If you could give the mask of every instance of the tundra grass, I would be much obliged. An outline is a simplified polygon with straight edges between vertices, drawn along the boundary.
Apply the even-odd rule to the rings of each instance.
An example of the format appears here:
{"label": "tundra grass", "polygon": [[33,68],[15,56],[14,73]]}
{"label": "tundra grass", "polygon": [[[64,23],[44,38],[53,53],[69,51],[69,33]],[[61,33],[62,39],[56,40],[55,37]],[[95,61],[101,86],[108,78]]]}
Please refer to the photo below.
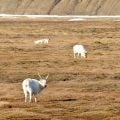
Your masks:
{"label": "tundra grass", "polygon": [[[0,119],[3,120],[9,119],[12,120],[28,119],[45,120],[120,120],[120,96],[119,98],[120,90],[120,54],[119,50],[120,42],[120,22],[104,21],[80,21],[76,22],[54,21],[44,21],[34,20],[29,21],[23,20],[11,21],[7,20],[5,21],[0,20],[0,88]],[[44,78],[49,72],[49,80],[47,88],[42,91],[38,98],[38,103],[24,103],[24,97],[22,89],[21,82],[28,77],[33,78],[39,79],[37,72],[39,72]],[[79,58],[74,60],[73,55],[72,46],[76,44],[84,44],[88,52],[88,59],[83,59]],[[42,38],[50,38],[49,45],[35,45],[34,41]]]}

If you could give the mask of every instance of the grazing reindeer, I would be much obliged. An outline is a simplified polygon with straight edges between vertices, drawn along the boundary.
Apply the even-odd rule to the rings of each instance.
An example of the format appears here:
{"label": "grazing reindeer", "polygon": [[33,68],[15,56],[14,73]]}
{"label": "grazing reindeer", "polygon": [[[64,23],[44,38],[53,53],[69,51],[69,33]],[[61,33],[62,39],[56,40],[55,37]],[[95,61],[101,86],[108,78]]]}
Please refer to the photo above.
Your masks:
{"label": "grazing reindeer", "polygon": [[76,58],[76,53],[77,53],[79,58],[80,55],[81,53],[81,58],[84,57],[82,58],[87,58],[87,52],[84,46],[82,45],[74,45],[73,48],[74,58]]}
{"label": "grazing reindeer", "polygon": [[47,39],[41,39],[33,42],[36,44],[48,44],[49,40],[50,39],[45,38]]}
{"label": "grazing reindeer", "polygon": [[45,79],[41,79],[43,78],[38,74],[38,75],[40,78],[40,80],[39,80],[28,78],[24,80],[23,79],[22,86],[25,97],[25,102],[27,102],[27,96],[29,92],[29,102],[31,102],[33,94],[35,97],[35,102],[37,102],[37,97],[38,93],[40,93],[47,85],[48,74]]}

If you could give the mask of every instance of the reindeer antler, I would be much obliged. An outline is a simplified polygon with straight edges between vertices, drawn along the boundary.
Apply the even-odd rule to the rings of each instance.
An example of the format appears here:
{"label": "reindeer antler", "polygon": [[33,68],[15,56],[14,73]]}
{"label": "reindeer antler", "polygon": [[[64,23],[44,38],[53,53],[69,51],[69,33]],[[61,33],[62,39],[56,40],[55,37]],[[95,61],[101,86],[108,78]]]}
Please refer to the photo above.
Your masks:
{"label": "reindeer antler", "polygon": [[41,80],[42,78],[41,76],[38,71],[38,76],[39,76]]}
{"label": "reindeer antler", "polygon": [[49,75],[49,73],[46,77],[46,81],[48,79]]}

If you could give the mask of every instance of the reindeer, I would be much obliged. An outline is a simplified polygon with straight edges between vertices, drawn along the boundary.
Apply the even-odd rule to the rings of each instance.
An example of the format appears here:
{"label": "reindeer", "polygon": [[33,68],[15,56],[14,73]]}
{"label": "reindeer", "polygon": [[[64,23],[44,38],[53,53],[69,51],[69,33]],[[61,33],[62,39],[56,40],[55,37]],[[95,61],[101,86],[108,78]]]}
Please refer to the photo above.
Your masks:
{"label": "reindeer", "polygon": [[74,45],[73,48],[74,58],[76,58],[76,53],[77,53],[79,58],[80,55],[81,53],[81,58],[84,57],[82,58],[87,58],[87,52],[84,46],[82,45]]}
{"label": "reindeer", "polygon": [[29,102],[31,102],[33,94],[35,98],[35,102],[37,102],[37,97],[38,93],[40,93],[47,85],[47,80],[49,75],[47,75],[45,79],[42,78],[38,72],[38,76],[40,77],[40,80],[28,78],[24,80],[23,79],[22,86],[25,97],[25,102],[27,102],[27,96],[29,92]]}

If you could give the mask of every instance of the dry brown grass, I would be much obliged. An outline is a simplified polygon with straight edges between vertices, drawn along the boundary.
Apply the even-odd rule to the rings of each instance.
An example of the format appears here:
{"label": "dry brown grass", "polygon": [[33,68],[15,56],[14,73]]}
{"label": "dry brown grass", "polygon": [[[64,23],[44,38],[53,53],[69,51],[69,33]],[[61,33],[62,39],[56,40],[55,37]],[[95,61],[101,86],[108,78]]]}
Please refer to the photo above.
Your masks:
{"label": "dry brown grass", "polygon": [[[25,120],[29,119],[44,120],[116,120],[120,119],[120,96],[119,98],[120,90],[120,46],[120,23],[118,22],[93,21],[79,22],[60,22],[30,21],[23,21],[0,21],[0,87],[0,119],[2,120],[6,119],[15,120]],[[22,80],[28,77],[34,78],[38,79],[37,72],[38,71],[44,76],[48,73],[50,74],[48,86],[39,96],[39,100],[38,103],[24,103],[24,98],[21,85]],[[72,46],[75,44],[84,44],[88,51],[88,59],[73,59]],[[45,46],[41,45],[35,45],[32,41],[45,37],[49,37],[50,41],[48,45]]]}

